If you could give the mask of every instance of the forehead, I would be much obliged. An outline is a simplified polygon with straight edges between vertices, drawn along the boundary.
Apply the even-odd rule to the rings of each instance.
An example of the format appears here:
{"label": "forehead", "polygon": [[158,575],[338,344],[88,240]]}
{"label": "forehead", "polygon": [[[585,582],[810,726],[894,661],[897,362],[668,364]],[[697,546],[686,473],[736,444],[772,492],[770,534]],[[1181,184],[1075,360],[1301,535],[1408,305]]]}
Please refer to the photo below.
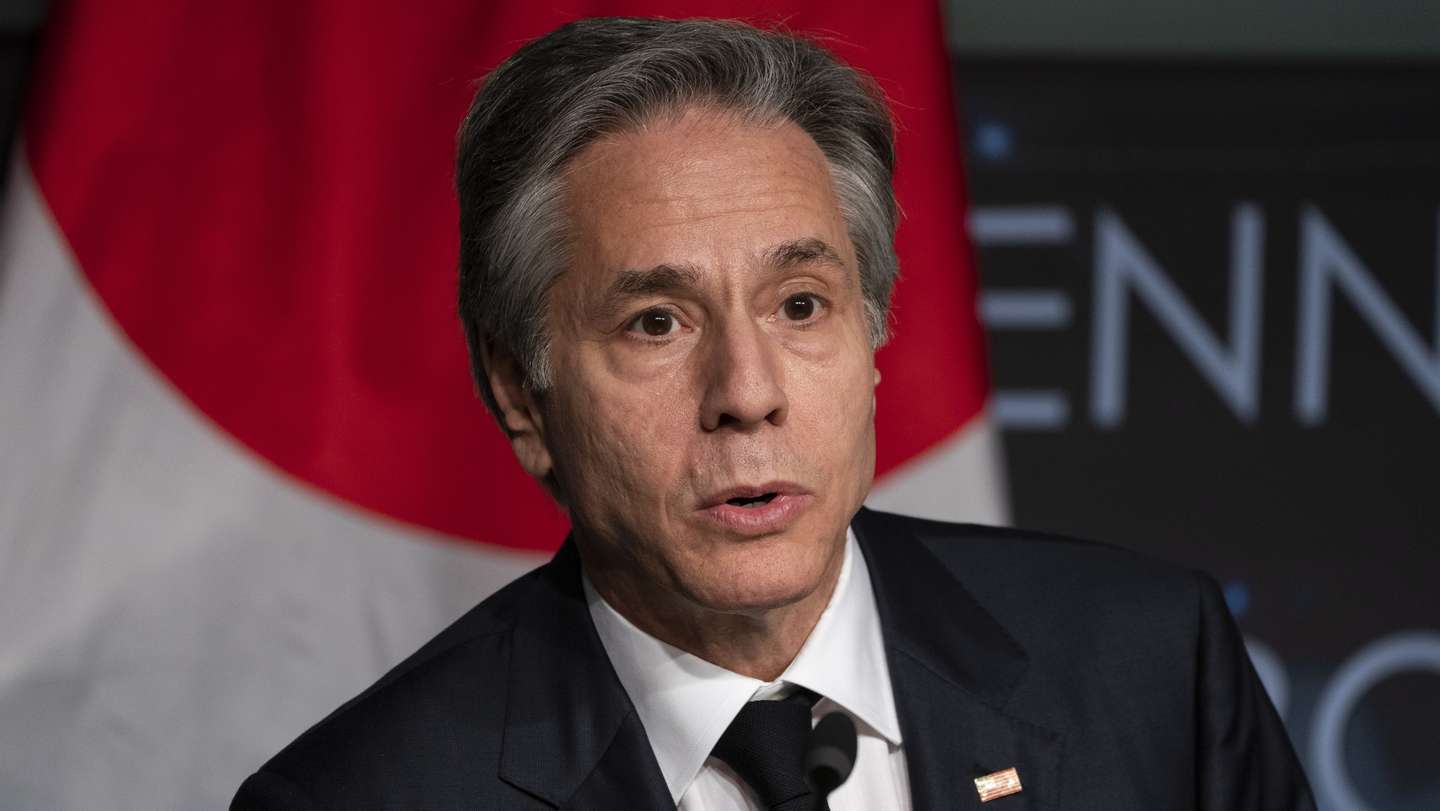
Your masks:
{"label": "forehead", "polygon": [[628,267],[682,262],[700,267],[723,267],[763,255],[781,241],[810,238],[830,243],[852,267],[853,258],[825,157],[810,136],[791,122],[763,125],[750,124],[725,113],[691,110],[680,116],[656,120],[639,129],[611,135],[592,144],[572,161],[566,172],[566,199],[571,219],[575,269],[618,272]]}

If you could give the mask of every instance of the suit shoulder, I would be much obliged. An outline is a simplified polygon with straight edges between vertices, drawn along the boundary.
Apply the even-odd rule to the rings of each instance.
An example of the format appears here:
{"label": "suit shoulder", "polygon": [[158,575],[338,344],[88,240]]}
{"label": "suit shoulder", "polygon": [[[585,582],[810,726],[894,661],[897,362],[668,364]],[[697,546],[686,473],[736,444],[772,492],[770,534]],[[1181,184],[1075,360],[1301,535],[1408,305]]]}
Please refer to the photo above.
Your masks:
{"label": "suit shoulder", "polygon": [[969,585],[972,581],[1001,580],[1017,586],[1026,582],[1047,586],[1062,581],[1067,591],[1108,592],[1136,590],[1175,594],[1176,588],[1194,595],[1194,588],[1206,585],[1209,575],[1119,545],[1053,533],[1002,527],[955,523],[900,516],[892,517],[909,524],[909,531],[956,576]]}
{"label": "suit shoulder", "polygon": [[1189,716],[1198,669],[1197,653],[1208,633],[1222,631],[1228,651],[1239,649],[1220,591],[1206,575],[1117,546],[1045,533],[899,518],[891,526],[894,533],[907,532],[929,552],[928,559],[943,567],[958,587],[956,594],[936,596],[937,607],[949,599],[971,599],[1011,638],[1028,662],[1025,678],[1010,700],[1032,709],[1035,721],[1055,728],[1102,727],[1102,720],[1086,715],[1098,695],[1137,706],[1137,695],[1156,699],[1147,710],[1178,724]]}
{"label": "suit shoulder", "polygon": [[871,512],[866,519],[887,535],[907,535],[918,541],[975,600],[1014,634],[1039,641],[1053,634],[1068,634],[1075,638],[1093,638],[1097,635],[1162,634],[1173,639],[1193,638],[1199,626],[1202,607],[1220,600],[1218,587],[1208,575],[1115,545],[1042,532],[967,524],[959,524]]}
{"label": "suit shoulder", "polygon": [[462,616],[361,693],[311,727],[263,766],[257,778],[282,780],[290,790],[300,791],[324,807],[344,801],[348,794],[376,779],[375,766],[385,763],[388,776],[463,773],[480,763],[498,758],[500,733],[503,723],[511,631],[517,604],[536,576],[533,571],[506,586]]}
{"label": "suit shoulder", "polygon": [[[494,648],[498,643],[496,638],[508,633],[514,622],[517,605],[539,575],[540,569],[536,569],[511,582],[468,611],[394,667],[364,691],[320,722],[317,726],[354,708],[365,704],[374,696],[398,689],[403,685],[430,677],[432,673],[446,670],[466,661],[474,650]],[[494,669],[482,666],[480,670]]]}

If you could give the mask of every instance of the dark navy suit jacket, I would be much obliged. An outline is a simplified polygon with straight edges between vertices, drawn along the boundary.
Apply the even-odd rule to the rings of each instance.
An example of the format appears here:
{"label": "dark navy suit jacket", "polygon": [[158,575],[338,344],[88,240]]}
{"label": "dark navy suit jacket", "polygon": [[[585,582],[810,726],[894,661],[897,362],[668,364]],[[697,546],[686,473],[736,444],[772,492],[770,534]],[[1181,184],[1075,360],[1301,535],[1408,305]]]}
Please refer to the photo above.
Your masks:
{"label": "dark navy suit jacket", "polygon": [[[985,811],[1164,809],[1290,809],[1315,807],[1290,743],[1254,672],[1217,588],[1211,579],[1113,547],[1018,531],[932,522],[862,509],[853,524],[875,588],[908,766],[914,809],[980,809],[975,777],[1015,767],[1024,790],[984,804]],[[644,730],[594,630],[580,584],[579,556],[568,541],[553,560],[487,599],[364,692],[308,731],[243,783],[231,809],[674,809]]]}

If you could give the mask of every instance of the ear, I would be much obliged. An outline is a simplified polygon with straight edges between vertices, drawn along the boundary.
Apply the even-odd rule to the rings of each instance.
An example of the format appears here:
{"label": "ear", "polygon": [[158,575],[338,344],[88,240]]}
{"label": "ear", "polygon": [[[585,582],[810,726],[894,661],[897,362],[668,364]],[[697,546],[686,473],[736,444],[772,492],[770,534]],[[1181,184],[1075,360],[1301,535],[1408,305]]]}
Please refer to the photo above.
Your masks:
{"label": "ear", "polygon": [[529,474],[542,482],[548,482],[552,479],[553,462],[545,442],[545,431],[543,415],[534,394],[524,384],[525,377],[521,366],[511,353],[488,340],[482,347],[482,363],[498,409],[497,416],[509,439],[518,461]]}

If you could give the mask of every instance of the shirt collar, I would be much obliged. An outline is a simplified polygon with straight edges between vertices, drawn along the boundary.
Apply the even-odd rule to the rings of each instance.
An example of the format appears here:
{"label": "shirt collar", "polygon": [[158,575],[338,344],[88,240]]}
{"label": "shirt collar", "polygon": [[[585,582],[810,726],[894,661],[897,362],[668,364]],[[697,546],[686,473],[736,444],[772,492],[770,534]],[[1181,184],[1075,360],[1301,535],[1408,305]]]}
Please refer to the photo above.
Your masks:
{"label": "shirt collar", "polygon": [[581,572],[591,617],[612,665],[638,713],[673,799],[678,803],[728,725],[748,700],[771,692],[781,683],[806,687],[842,707],[894,746],[900,743],[899,725],[886,662],[881,626],[868,570],[852,530],[848,532],[841,571],[832,598],[797,656],[776,682],[768,683],[729,671],[659,640],[636,627],[605,601]]}

